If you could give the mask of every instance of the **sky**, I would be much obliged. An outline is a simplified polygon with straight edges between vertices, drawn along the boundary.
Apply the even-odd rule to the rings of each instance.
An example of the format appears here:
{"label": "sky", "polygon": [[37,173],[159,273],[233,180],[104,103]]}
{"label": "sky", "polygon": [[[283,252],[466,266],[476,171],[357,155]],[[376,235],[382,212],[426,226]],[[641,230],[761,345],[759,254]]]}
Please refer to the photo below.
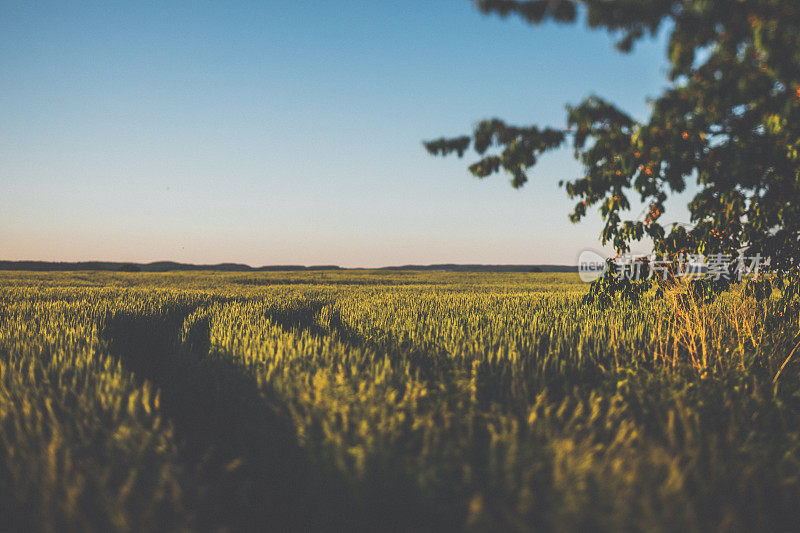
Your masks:
{"label": "sky", "polygon": [[[372,267],[415,263],[574,264],[582,249],[602,250],[598,238],[602,223],[595,211],[578,225],[567,220],[572,204],[557,181],[579,178],[581,169],[568,148],[542,157],[524,188],[515,191],[505,173],[478,181],[465,168],[476,158],[434,158],[425,153],[421,140],[469,133],[477,120],[495,116],[519,125],[565,126],[565,106],[597,93],[640,119],[647,115],[647,96],[656,96],[667,82],[664,36],[643,40],[631,55],[615,52],[610,35],[578,26],[530,26],[518,20],[481,15],[468,0],[203,2],[0,2],[0,259],[149,261],[164,260],[199,263],[320,264]],[[687,219],[684,197],[669,205],[664,221]]]}

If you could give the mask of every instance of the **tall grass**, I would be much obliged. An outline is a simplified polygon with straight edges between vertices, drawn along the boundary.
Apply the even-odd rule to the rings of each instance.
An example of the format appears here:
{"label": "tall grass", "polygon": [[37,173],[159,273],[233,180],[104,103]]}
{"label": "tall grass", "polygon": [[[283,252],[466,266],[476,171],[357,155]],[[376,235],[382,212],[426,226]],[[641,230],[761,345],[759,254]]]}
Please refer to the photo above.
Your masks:
{"label": "tall grass", "polygon": [[662,297],[648,292],[637,303],[618,301],[603,309],[579,303],[586,288],[566,275],[409,273],[175,274],[3,274],[0,278],[0,508],[11,524],[28,529],[310,529],[581,530],[585,529],[728,530],[783,528],[800,518],[800,366],[797,362],[798,299],[777,293],[760,303],[737,289],[702,302],[682,283],[668,286]]}

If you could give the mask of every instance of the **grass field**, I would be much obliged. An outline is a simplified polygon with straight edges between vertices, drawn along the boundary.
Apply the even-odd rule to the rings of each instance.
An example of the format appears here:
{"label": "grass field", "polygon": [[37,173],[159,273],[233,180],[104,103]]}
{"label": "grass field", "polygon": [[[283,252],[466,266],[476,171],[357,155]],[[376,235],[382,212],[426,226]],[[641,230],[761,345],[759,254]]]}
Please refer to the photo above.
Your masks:
{"label": "grass field", "polygon": [[0,273],[0,512],[5,528],[49,530],[304,530],[308,529],[367,530],[709,530],[788,529],[800,522],[800,387],[798,299],[777,293],[759,303],[738,289],[701,304],[677,286],[660,299],[648,292],[637,304],[621,301],[605,308],[580,305],[587,288],[572,274],[502,274],[305,272],[257,274]]}

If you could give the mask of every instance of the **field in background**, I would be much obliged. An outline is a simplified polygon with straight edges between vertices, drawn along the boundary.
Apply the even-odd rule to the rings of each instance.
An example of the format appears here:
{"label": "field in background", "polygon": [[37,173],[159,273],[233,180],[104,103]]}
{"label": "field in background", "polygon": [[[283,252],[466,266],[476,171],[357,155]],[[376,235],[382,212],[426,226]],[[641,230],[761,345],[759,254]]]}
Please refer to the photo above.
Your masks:
{"label": "field in background", "polygon": [[647,293],[637,304],[621,301],[605,308],[580,305],[587,288],[574,274],[490,274],[387,272],[197,273],[34,273],[0,272],[0,512],[5,526],[20,529],[305,529],[309,528],[482,530],[581,529],[734,530],[786,527],[800,519],[800,374],[791,354],[799,331],[796,305],[777,294],[760,303],[735,290],[703,304],[677,286],[662,298]]}

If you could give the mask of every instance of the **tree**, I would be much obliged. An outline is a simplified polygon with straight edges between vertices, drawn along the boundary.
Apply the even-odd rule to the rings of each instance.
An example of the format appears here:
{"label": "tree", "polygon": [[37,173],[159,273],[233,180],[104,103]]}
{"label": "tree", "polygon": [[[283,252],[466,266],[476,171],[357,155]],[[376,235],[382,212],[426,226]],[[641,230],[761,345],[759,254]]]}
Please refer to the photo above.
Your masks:
{"label": "tree", "polygon": [[[604,245],[609,242],[620,252],[628,251],[632,241],[651,236],[657,253],[758,253],[772,260],[772,268],[787,269],[800,263],[800,4],[792,0],[476,0],[477,7],[485,13],[521,17],[533,25],[549,21],[569,24],[584,18],[589,27],[605,29],[618,37],[616,48],[628,53],[638,40],[665,27],[668,32],[669,86],[652,102],[650,117],[641,123],[599,96],[591,96],[576,106],[567,106],[567,129],[512,126],[496,118],[479,122],[470,136],[432,140],[423,143],[431,155],[464,154],[472,147],[481,158],[468,169],[480,179],[504,170],[512,176],[512,187],[522,187],[527,181],[527,173],[541,154],[570,143],[583,167],[583,177],[560,185],[576,203],[570,217],[574,223],[582,219],[590,206],[598,206],[605,224],[600,237]],[[667,196],[684,190],[688,179],[696,179],[700,189],[689,205],[693,226],[689,231],[682,226],[664,227],[659,223]],[[622,220],[632,193],[650,208],[641,220]]]}

